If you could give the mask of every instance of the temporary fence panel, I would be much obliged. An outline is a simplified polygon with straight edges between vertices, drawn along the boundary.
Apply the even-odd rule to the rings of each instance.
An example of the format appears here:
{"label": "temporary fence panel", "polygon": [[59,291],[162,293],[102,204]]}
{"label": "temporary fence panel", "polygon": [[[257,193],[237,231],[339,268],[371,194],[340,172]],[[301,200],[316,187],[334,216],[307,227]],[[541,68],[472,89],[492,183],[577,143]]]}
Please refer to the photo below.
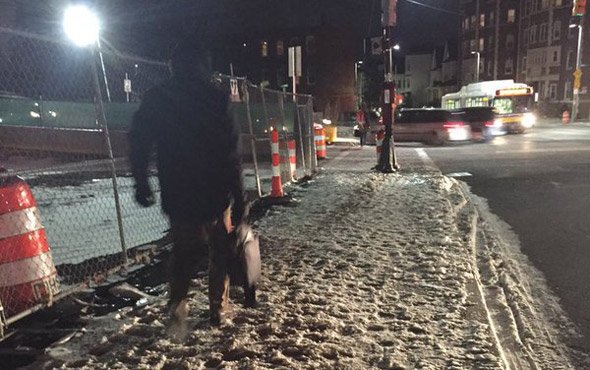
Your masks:
{"label": "temporary fence panel", "polygon": [[[91,50],[74,47],[67,42],[0,27],[0,85],[4,91],[0,96],[0,191],[13,198],[19,194],[11,188],[19,176],[30,190],[30,208],[0,210],[0,230],[16,230],[20,232],[0,234],[0,242],[13,237],[28,238],[35,242],[24,245],[10,241],[0,245],[0,305],[14,319],[24,307],[48,305],[55,295],[87,281],[102,281],[111,269],[124,266],[136,247],[147,244],[162,244],[168,229],[168,223],[159,206],[143,209],[134,201],[134,185],[127,159],[127,133],[144,91],[169,77],[168,65],[163,63],[120,53],[102,42],[102,59]],[[304,176],[315,171],[313,147],[312,97],[305,95],[293,95],[256,86],[242,78],[216,75],[217,83],[230,94],[230,113],[241,126],[245,185],[256,196],[270,194],[272,173],[269,133],[272,125],[279,131],[281,139],[295,140],[297,167]],[[22,298],[23,290],[16,293],[1,288],[26,283],[35,291],[33,302]],[[157,174],[154,168],[149,179],[157,201],[159,197]],[[21,259],[22,250],[41,252]],[[29,238],[26,233],[40,233],[45,235]],[[9,280],[17,270],[19,281]],[[15,268],[14,261],[24,260]],[[38,278],[43,284],[33,283]]]}

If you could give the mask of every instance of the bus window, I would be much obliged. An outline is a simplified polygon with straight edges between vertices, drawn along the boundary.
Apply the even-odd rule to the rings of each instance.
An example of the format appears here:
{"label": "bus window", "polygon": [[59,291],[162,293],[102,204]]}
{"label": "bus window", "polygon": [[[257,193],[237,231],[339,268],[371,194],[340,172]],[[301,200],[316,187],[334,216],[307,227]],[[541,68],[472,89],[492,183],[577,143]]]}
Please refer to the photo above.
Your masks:
{"label": "bus window", "polygon": [[451,109],[449,110],[460,108],[460,105],[458,100],[447,100],[445,104],[445,109]]}
{"label": "bus window", "polygon": [[498,98],[494,99],[493,104],[494,108],[496,109],[499,114],[509,114],[513,113],[513,102],[511,98]]}

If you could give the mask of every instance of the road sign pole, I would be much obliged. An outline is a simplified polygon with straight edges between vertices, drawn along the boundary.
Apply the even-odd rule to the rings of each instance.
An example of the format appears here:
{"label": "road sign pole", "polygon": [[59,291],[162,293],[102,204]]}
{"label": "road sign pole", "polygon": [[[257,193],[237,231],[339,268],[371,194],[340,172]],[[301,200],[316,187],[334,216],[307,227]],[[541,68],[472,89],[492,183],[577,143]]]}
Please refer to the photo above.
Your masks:
{"label": "road sign pole", "polygon": [[580,24],[577,25],[578,31],[577,50],[576,65],[576,69],[574,73],[573,94],[572,114],[571,118],[571,122],[575,122],[577,118],[579,105],[579,91],[581,87],[581,79],[582,75],[581,66],[581,57],[582,53],[581,46],[582,48],[583,28],[582,24],[583,20],[581,17]]}
{"label": "road sign pole", "polygon": [[385,134],[383,140],[381,152],[375,169],[383,173],[391,173],[399,169],[397,162],[393,137],[393,131],[394,113],[393,104],[395,101],[395,88],[393,82],[393,47],[392,32],[393,28],[396,24],[396,12],[397,0],[382,0],[382,9],[383,13],[382,17],[383,33],[384,69],[384,80],[382,96],[382,117],[385,128]]}

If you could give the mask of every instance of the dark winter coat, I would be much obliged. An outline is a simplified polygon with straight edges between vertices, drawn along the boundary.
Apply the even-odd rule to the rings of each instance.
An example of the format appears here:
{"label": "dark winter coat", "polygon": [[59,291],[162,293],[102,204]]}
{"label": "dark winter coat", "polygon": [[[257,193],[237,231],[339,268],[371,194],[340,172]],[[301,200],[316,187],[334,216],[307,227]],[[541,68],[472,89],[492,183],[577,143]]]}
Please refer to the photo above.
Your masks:
{"label": "dark winter coat", "polygon": [[241,196],[242,190],[240,159],[238,149],[239,132],[228,114],[228,96],[208,82],[201,80],[189,81],[173,78],[168,81],[146,92],[139,109],[134,116],[131,129],[128,136],[130,147],[130,159],[133,175],[138,187],[147,185],[147,176],[149,160],[155,143],[157,165],[163,211],[173,219],[207,222],[219,217],[231,202],[231,198]]}

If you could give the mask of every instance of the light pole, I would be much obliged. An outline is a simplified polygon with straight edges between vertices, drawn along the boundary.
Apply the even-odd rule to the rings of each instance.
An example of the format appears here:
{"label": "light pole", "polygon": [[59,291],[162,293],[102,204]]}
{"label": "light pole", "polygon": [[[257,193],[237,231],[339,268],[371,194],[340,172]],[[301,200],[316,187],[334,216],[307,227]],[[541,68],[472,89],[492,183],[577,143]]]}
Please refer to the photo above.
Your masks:
{"label": "light pole", "polygon": [[579,90],[581,86],[581,79],[582,73],[581,68],[581,51],[583,32],[582,19],[580,19],[578,24],[570,24],[568,28],[578,28],[577,52],[576,59],[576,68],[574,73],[573,94],[572,111],[571,118],[571,122],[575,122],[578,114],[579,102]]}
{"label": "light pole", "polygon": [[355,88],[357,99],[357,104],[359,108],[362,104],[362,75],[360,81],[359,78],[359,70],[358,72],[359,67],[363,64],[363,60],[361,60],[354,63],[354,70],[355,82],[356,90]]}
{"label": "light pole", "polygon": [[80,47],[91,47],[92,57],[91,64],[95,94],[94,98],[97,122],[104,135],[109,157],[115,205],[117,216],[120,240],[122,251],[124,266],[128,264],[127,252],[122,221],[122,214],[118,189],[115,164],[110,138],[105,115],[99,75],[97,65],[97,56],[102,68],[104,77],[105,87],[108,95],[108,87],[102,54],[100,50],[99,34],[100,32],[100,23],[97,17],[85,5],[73,5],[64,10],[63,27],[65,33],[74,44]]}
{"label": "light pole", "polygon": [[476,71],[475,82],[479,82],[480,66],[480,52],[478,51],[471,51],[471,55],[476,55]]}

